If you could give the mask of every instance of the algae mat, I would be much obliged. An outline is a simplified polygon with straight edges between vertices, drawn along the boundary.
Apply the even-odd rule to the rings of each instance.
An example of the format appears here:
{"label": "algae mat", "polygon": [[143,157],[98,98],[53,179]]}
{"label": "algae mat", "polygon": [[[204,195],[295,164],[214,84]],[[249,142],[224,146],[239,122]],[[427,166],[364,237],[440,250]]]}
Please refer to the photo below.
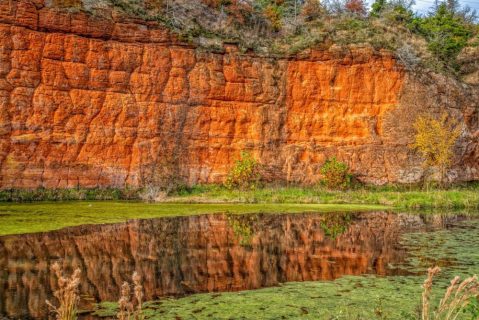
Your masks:
{"label": "algae mat", "polygon": [[[148,302],[146,306],[147,319],[323,319],[327,320],[338,319],[361,319],[365,320],[376,319],[420,319],[421,287],[428,267],[436,265],[440,266],[442,271],[434,283],[433,299],[437,305],[450,281],[456,274],[463,278],[479,273],[479,219],[456,222],[445,228],[438,227],[432,230],[403,234],[398,244],[407,251],[406,259],[399,264],[389,267],[408,271],[409,275],[399,276],[379,276],[375,275],[347,276],[331,281],[297,282],[285,283],[275,287],[237,292],[232,292],[197,294],[178,299],[169,298]],[[96,313],[99,316],[113,315],[116,311],[116,303],[102,303]],[[479,310],[476,302],[460,315],[458,319],[471,320],[476,318]]]}
{"label": "algae mat", "polygon": [[226,212],[231,213],[255,213],[264,212],[268,213],[315,212],[331,212],[384,210],[386,206],[370,205],[318,204],[178,204],[170,203],[162,204],[122,201],[118,202],[108,201],[74,201],[76,202],[26,203],[19,204],[11,203],[0,203],[0,235],[18,234],[51,231],[66,227],[90,224],[117,223],[133,219],[145,219],[172,216],[179,216]]}

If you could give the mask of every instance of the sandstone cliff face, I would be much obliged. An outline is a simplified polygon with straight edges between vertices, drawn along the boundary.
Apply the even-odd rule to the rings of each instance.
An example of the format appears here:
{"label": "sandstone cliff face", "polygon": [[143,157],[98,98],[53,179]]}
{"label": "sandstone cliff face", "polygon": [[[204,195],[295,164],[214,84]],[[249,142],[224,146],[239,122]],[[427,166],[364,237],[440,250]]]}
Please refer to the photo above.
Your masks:
{"label": "sandstone cliff face", "polygon": [[331,280],[346,275],[374,274],[383,275],[405,274],[406,270],[390,268],[400,264],[408,256],[399,241],[402,233],[446,226],[462,217],[421,216],[381,212],[372,213],[267,215],[249,215],[245,216],[209,215],[137,221],[114,225],[82,226],[46,233],[0,237],[0,294],[0,316],[7,316],[18,319],[28,315],[45,320],[46,307],[44,301],[51,298],[51,291],[56,287],[55,278],[49,268],[54,261],[61,260],[65,268],[80,268],[82,272],[81,292],[97,301],[114,301],[118,299],[121,284],[130,278],[133,271],[138,271],[143,278],[146,298],[151,299],[167,295],[182,295],[200,292],[234,291],[272,286],[291,281]]}
{"label": "sandstone cliff face", "polygon": [[463,132],[451,178],[459,180],[479,179],[478,91],[437,75],[424,75],[429,84],[417,76],[404,72],[391,54],[366,48],[343,49],[334,47],[327,51],[313,51],[301,58],[283,59],[240,54],[230,47],[225,54],[208,53],[184,45],[158,26],[114,16],[109,21],[82,13],[69,13],[46,6],[43,0],[0,2],[0,188],[134,186],[161,180],[165,175],[177,176],[189,183],[221,182],[242,150],[248,150],[264,164],[266,178],[308,183],[319,179],[319,167],[326,158],[334,155],[347,162],[363,181],[377,183],[414,181],[421,177],[420,159],[408,148],[412,135],[411,125],[417,113],[445,109],[461,121]]}

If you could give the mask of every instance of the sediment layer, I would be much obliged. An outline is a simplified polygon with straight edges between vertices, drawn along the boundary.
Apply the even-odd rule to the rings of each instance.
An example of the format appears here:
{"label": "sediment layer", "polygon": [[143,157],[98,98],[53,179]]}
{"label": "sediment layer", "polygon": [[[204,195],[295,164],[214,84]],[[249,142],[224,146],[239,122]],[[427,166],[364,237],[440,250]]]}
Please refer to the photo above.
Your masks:
{"label": "sediment layer", "polygon": [[445,110],[459,120],[463,130],[450,176],[451,180],[473,180],[479,178],[478,90],[436,74],[417,75],[404,71],[391,53],[364,47],[333,47],[321,51],[313,50],[293,58],[264,57],[240,53],[231,45],[222,53],[212,53],[180,43],[171,33],[156,24],[136,21],[117,15],[107,19],[80,12],[69,12],[49,7],[41,0],[31,0],[0,2],[0,188],[123,187],[159,183],[173,177],[189,184],[221,182],[242,151],[248,151],[262,163],[266,179],[314,184],[319,178],[319,166],[329,157],[334,156],[346,162],[361,180],[376,183],[416,181],[422,177],[421,159],[409,148],[413,135],[412,124],[416,115],[425,112],[439,113]]}

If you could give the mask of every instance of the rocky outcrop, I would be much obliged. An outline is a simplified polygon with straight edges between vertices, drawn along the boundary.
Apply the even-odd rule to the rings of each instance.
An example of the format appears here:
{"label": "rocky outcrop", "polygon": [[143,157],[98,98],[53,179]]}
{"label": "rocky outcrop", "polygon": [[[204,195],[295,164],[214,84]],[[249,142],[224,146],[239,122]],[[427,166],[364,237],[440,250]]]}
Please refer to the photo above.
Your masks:
{"label": "rocky outcrop", "polygon": [[183,44],[159,26],[114,15],[107,19],[80,12],[69,12],[49,7],[41,0],[0,2],[0,188],[51,188],[141,185],[174,176],[190,184],[221,182],[242,150],[248,150],[264,164],[267,179],[312,183],[319,179],[319,167],[327,157],[335,156],[347,162],[361,180],[376,183],[415,181],[422,176],[421,161],[409,148],[414,116],[422,112],[438,112],[445,109],[460,121],[463,130],[451,176],[455,180],[479,179],[478,122],[479,91],[438,75],[416,75],[405,72],[390,53],[365,47],[345,48],[333,47],[324,51],[313,51],[294,58],[277,58],[240,54],[231,46],[223,53],[210,53]]}
{"label": "rocky outcrop", "polygon": [[201,292],[234,291],[272,286],[291,281],[331,280],[346,275],[374,274],[383,275],[404,275],[407,271],[397,267],[408,257],[399,240],[405,232],[447,227],[463,217],[427,215],[423,216],[381,212],[371,213],[295,214],[239,215],[209,215],[137,221],[113,225],[82,226],[46,233],[0,237],[0,315],[18,319],[28,315],[44,320],[46,311],[45,299],[51,299],[51,292],[56,287],[55,278],[49,268],[56,261],[61,260],[68,273],[73,268],[80,268],[82,272],[81,290],[84,301],[117,301],[121,284],[130,278],[133,271],[138,271],[142,277],[146,298],[151,299],[168,295],[182,295]]}
{"label": "rocky outcrop", "polygon": [[462,50],[458,56],[457,60],[460,66],[460,72],[465,83],[478,86],[479,84],[479,48],[478,44],[477,39],[470,40],[469,46],[467,46]]}

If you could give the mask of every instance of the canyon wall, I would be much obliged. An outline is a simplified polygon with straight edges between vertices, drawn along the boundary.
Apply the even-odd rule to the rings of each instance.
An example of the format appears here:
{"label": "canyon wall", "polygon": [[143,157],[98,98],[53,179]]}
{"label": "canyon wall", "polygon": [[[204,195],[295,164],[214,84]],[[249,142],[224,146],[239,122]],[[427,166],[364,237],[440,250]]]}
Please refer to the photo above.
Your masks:
{"label": "canyon wall", "polygon": [[251,152],[264,166],[266,179],[314,184],[319,178],[319,168],[327,157],[335,156],[347,163],[362,181],[377,183],[416,181],[422,177],[421,159],[408,147],[413,137],[412,123],[417,115],[424,112],[440,113],[444,109],[460,121],[462,132],[450,178],[463,181],[479,179],[479,90],[435,74],[413,74],[404,70],[391,53],[366,47],[342,48],[335,46],[323,51],[312,50],[295,58],[263,57],[239,53],[232,45],[221,53],[212,53],[183,44],[167,31],[154,24],[132,20],[115,13],[108,19],[80,12],[70,12],[49,7],[43,0],[0,1],[0,188],[52,188],[142,185],[175,178],[191,184],[221,182],[242,150]]}

